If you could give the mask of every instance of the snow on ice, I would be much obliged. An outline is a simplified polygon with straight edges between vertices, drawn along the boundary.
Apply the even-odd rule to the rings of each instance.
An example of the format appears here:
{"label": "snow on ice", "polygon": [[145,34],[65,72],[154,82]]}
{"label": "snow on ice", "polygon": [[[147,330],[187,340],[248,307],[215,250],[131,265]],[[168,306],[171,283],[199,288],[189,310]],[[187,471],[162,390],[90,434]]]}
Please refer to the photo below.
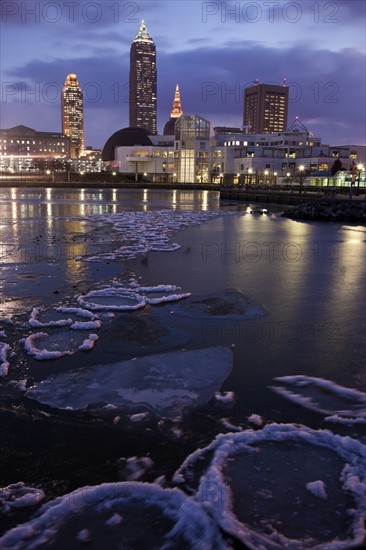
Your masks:
{"label": "snow on ice", "polygon": [[10,347],[8,343],[0,342],[0,377],[4,377],[7,376],[9,367],[9,363],[7,360],[7,356],[10,351]]}
{"label": "snow on ice", "polygon": [[[146,212],[127,212],[85,217],[91,224],[96,223],[110,224],[112,231],[116,233],[115,240],[119,245],[115,250],[105,253],[101,253],[84,257],[85,261],[97,262],[134,259],[140,255],[153,251],[174,251],[180,248],[180,244],[170,242],[171,237],[180,230],[206,222],[219,216],[230,214],[226,212],[181,211],[162,210]],[[81,260],[80,256],[76,259]]]}
{"label": "snow on ice", "polygon": [[214,347],[205,349],[185,351],[176,351],[124,361],[108,365],[100,365],[62,373],[37,383],[26,392],[27,397],[55,408],[74,409],[101,408],[106,405],[113,405],[123,408],[139,408],[144,407],[160,416],[172,418],[179,417],[186,408],[191,408],[207,403],[229,375],[232,368],[232,353],[230,348]]}
{"label": "snow on ice", "polygon": [[247,430],[239,433],[221,434],[207,447],[196,451],[186,459],[174,476],[175,482],[206,505],[222,529],[242,542],[250,549],[333,550],[345,549],[362,544],[366,535],[365,523],[366,515],[366,447],[352,438],[335,435],[327,430],[313,430],[307,427],[290,424],[270,424],[259,430]]}
{"label": "snow on ice", "polygon": [[139,309],[145,307],[146,303],[145,297],[135,292],[132,292],[127,289],[122,289],[111,287],[109,287],[104,289],[96,290],[90,292],[86,295],[79,296],[78,301],[83,307],[96,311],[107,310],[111,310],[130,311]]}
{"label": "snow on ice", "polygon": [[35,506],[41,502],[45,497],[43,490],[36,488],[26,486],[23,482],[18,482],[4,487],[0,487],[0,512],[3,514],[10,512],[12,508],[22,508]]}
{"label": "snow on ice", "polygon": [[274,378],[280,385],[271,387],[272,390],[283,397],[303,407],[320,413],[326,416],[325,420],[336,423],[353,424],[366,424],[366,394],[358,390],[344,387],[336,384],[329,380],[301,375],[294,375]]}
{"label": "snow on ice", "polygon": [[98,486],[84,487],[43,505],[35,518],[7,532],[0,540],[1,550],[29,550],[40,547],[63,549],[74,547],[73,541],[88,542],[95,548],[108,548],[108,550],[117,550],[121,548],[196,548],[198,540],[201,549],[217,550],[229,550],[214,522],[205,512],[200,504],[177,489],[164,489],[155,484],[132,482],[106,483]]}

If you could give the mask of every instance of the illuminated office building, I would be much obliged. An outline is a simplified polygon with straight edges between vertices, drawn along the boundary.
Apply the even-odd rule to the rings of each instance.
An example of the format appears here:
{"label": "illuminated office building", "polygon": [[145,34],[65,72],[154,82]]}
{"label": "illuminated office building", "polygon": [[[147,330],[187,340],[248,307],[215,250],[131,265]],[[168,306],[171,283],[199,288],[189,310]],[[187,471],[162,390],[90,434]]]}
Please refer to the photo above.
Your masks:
{"label": "illuminated office building", "polygon": [[151,36],[143,20],[138,32],[134,40],[131,45],[130,54],[129,97],[129,126],[135,128],[145,128],[151,134],[155,135],[157,132],[157,81],[156,58],[156,48]]}
{"label": "illuminated office building", "polygon": [[83,94],[79,85],[77,78],[75,74],[69,74],[66,79],[62,93],[62,130],[64,134],[70,138],[70,154],[71,158],[78,158],[84,152],[84,128],[83,105]]}
{"label": "illuminated office building", "polygon": [[256,82],[254,85],[244,90],[244,110],[243,125],[249,128],[249,133],[253,134],[268,133],[276,133],[285,131],[287,127],[288,109],[288,87],[286,84],[282,85],[260,84]]}

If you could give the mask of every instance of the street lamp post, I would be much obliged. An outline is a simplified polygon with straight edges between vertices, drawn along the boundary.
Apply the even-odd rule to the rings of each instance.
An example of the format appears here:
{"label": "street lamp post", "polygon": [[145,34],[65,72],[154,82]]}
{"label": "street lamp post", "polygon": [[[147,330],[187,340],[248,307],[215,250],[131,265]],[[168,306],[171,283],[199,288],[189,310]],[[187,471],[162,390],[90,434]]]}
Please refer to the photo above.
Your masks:
{"label": "street lamp post", "polygon": [[144,181],[146,184],[147,180],[147,174],[145,171],[143,175],[144,177]]}
{"label": "street lamp post", "polygon": [[299,166],[300,178],[300,186],[299,193],[300,191],[301,200],[302,202],[302,195],[303,179],[303,175],[305,168],[304,164]]}
{"label": "street lamp post", "polygon": [[252,176],[253,170],[250,166],[250,168],[248,168],[249,180],[249,184],[252,184]]}
{"label": "street lamp post", "polygon": [[268,174],[269,176],[269,171],[267,170],[264,171],[264,177],[265,175],[264,180],[264,184],[266,184],[268,180],[267,179]]}
{"label": "street lamp post", "polygon": [[277,183],[277,172],[274,172],[274,184],[276,187]]}
{"label": "street lamp post", "polygon": [[220,173],[220,185],[224,184],[223,183],[223,173]]}
{"label": "street lamp post", "polygon": [[364,169],[364,166],[362,164],[358,164],[357,166],[358,172],[358,176],[357,189],[359,193],[360,181],[361,177],[361,173]]}

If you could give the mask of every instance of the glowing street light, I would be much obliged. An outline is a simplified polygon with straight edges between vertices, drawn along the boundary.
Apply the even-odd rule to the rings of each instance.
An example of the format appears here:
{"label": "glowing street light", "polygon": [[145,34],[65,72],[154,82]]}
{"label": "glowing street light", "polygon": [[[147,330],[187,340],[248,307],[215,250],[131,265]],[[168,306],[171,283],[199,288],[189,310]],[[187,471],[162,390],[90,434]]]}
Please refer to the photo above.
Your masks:
{"label": "glowing street light", "polygon": [[358,182],[357,187],[359,190],[360,185],[361,173],[364,169],[364,165],[363,164],[359,164],[357,165],[358,175]]}
{"label": "glowing street light", "polygon": [[302,193],[303,179],[303,175],[305,168],[304,164],[299,166],[300,178],[300,189],[299,191],[301,196]]}

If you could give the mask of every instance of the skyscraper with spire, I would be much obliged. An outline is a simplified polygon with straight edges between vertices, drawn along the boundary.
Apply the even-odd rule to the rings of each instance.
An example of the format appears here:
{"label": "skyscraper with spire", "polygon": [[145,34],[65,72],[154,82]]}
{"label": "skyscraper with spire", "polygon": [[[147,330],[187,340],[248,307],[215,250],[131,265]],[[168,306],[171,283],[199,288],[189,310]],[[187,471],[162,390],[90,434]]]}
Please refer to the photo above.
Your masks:
{"label": "skyscraper with spire", "polygon": [[178,83],[176,86],[172,109],[171,111],[170,118],[165,125],[164,130],[164,135],[173,135],[175,130],[175,121],[183,115],[179,86],[178,87]]}
{"label": "skyscraper with spire", "polygon": [[84,126],[83,103],[83,94],[75,74],[68,74],[63,88],[61,101],[62,115],[62,132],[70,138],[70,156],[73,158],[78,158],[84,150]]}
{"label": "skyscraper with spire", "polygon": [[144,128],[152,134],[157,134],[157,81],[156,58],[156,49],[152,38],[143,20],[131,46],[130,53],[129,98],[129,126]]}

